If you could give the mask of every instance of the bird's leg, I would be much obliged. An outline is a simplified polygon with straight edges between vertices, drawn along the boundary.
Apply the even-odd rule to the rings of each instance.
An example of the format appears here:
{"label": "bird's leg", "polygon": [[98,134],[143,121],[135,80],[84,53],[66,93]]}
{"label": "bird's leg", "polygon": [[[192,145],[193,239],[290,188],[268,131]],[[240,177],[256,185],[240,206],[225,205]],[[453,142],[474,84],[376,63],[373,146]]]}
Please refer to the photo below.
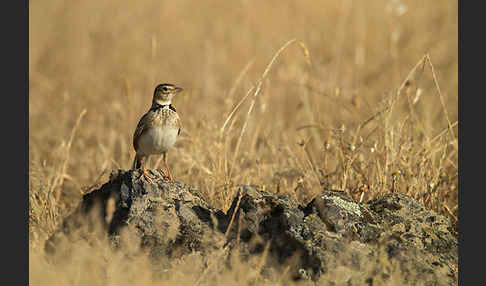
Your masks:
{"label": "bird's leg", "polygon": [[170,170],[168,166],[167,153],[163,153],[165,165],[168,175],[170,182],[174,182],[174,180],[171,174]]}
{"label": "bird's leg", "polygon": [[151,181],[153,178],[147,171],[145,165],[145,160],[146,156],[142,156],[142,160],[141,162],[142,168],[142,172],[141,177],[143,176],[147,181]]}

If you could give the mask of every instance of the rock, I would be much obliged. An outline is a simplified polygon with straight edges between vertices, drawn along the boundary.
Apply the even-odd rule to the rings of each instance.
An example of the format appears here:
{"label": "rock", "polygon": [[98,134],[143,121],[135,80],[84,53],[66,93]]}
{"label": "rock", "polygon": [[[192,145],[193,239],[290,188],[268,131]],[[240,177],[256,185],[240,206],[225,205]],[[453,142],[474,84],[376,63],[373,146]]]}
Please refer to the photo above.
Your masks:
{"label": "rock", "polygon": [[[154,170],[155,182],[151,183],[138,179],[140,171],[129,171],[117,170],[110,175],[110,180],[99,189],[85,195],[78,209],[64,221],[63,225],[46,243],[46,251],[55,253],[61,237],[69,238],[73,232],[83,226],[84,233],[81,237],[88,239],[97,221],[115,248],[129,247],[120,238],[120,233],[126,231],[139,238],[141,247],[148,250],[153,260],[159,262],[182,257],[192,253],[197,253],[203,256],[217,249],[226,249],[228,264],[232,255],[238,255],[243,260],[265,253],[266,259],[262,271],[281,271],[290,266],[288,272],[293,279],[348,285],[370,285],[391,282],[390,277],[398,275],[404,284],[437,285],[457,285],[457,240],[450,222],[444,217],[426,209],[411,198],[402,194],[393,193],[375,199],[367,203],[356,203],[343,191],[324,191],[303,207],[289,196],[270,193],[248,186],[240,186],[239,190],[227,212],[213,208],[200,196],[195,188],[182,182],[170,183],[165,181],[160,171]],[[110,199],[114,204],[110,212]]]}
{"label": "rock", "polygon": [[[171,183],[167,182],[159,170],[155,170],[153,174],[156,180],[149,182],[143,179],[139,179],[140,171],[123,171],[119,170],[111,173],[109,182],[105,183],[101,188],[85,195],[78,209],[64,221],[61,229],[46,242],[46,250],[49,254],[54,252],[58,241],[63,237],[69,237],[69,233],[79,228],[84,224],[94,225],[101,222],[102,229],[107,233],[115,247],[124,247],[119,239],[120,231],[128,226],[140,240],[142,247],[150,250],[151,257],[155,259],[165,256],[169,258],[181,256],[196,251],[203,252],[211,250],[211,246],[222,240],[222,233],[213,231],[213,222],[210,216],[225,216],[222,212],[213,209],[202,199],[194,188],[181,182]],[[112,197],[115,201],[115,208],[110,222],[105,221],[109,211],[106,204]],[[95,228],[91,226],[86,228],[88,232],[95,232]],[[96,206],[100,206],[96,216],[88,216],[97,210]]]}

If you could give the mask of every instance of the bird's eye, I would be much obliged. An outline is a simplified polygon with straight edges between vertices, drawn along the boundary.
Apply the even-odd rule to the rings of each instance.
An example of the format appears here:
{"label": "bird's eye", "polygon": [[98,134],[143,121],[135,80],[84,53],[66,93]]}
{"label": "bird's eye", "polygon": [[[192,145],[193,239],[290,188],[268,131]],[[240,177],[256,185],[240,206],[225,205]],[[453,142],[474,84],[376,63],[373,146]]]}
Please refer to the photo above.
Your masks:
{"label": "bird's eye", "polygon": [[163,87],[162,88],[163,93],[164,92],[168,92],[168,88],[165,86]]}

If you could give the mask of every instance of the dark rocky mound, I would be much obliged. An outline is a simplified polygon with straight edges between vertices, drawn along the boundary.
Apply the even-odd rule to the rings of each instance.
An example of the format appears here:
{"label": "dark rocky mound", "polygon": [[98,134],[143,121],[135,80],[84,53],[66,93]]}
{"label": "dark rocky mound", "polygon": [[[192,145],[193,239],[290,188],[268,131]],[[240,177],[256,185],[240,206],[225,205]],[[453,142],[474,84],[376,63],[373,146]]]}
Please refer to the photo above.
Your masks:
{"label": "dark rocky mound", "polygon": [[333,278],[331,285],[369,285],[387,283],[387,279],[398,273],[402,281],[388,281],[409,285],[457,285],[458,246],[452,225],[445,217],[428,210],[408,196],[394,193],[383,196],[366,203],[356,203],[346,193],[338,191],[324,191],[304,207],[288,196],[270,193],[248,186],[241,186],[227,213],[209,206],[193,187],[180,182],[167,183],[157,169],[153,173],[158,180],[152,184],[138,179],[140,172],[119,170],[112,172],[109,181],[99,189],[85,195],[78,209],[64,221],[63,225],[46,243],[46,251],[54,253],[61,237],[68,238],[83,225],[83,236],[89,239],[89,232],[93,224],[100,223],[115,247],[125,247],[118,238],[121,231],[128,230],[140,239],[142,247],[148,250],[154,260],[179,258],[196,251],[203,256],[212,250],[224,248],[229,250],[227,257],[237,254],[244,260],[267,251],[267,257],[263,272],[286,268],[294,280],[316,281],[320,284]]}

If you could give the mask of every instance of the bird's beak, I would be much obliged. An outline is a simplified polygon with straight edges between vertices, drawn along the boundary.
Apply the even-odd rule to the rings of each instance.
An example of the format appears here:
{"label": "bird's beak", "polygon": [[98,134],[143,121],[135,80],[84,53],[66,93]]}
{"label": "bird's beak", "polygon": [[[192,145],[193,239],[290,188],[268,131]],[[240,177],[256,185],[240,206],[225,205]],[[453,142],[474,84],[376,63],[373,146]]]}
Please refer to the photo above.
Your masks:
{"label": "bird's beak", "polygon": [[179,93],[183,91],[183,88],[179,87],[176,87],[176,92]]}

